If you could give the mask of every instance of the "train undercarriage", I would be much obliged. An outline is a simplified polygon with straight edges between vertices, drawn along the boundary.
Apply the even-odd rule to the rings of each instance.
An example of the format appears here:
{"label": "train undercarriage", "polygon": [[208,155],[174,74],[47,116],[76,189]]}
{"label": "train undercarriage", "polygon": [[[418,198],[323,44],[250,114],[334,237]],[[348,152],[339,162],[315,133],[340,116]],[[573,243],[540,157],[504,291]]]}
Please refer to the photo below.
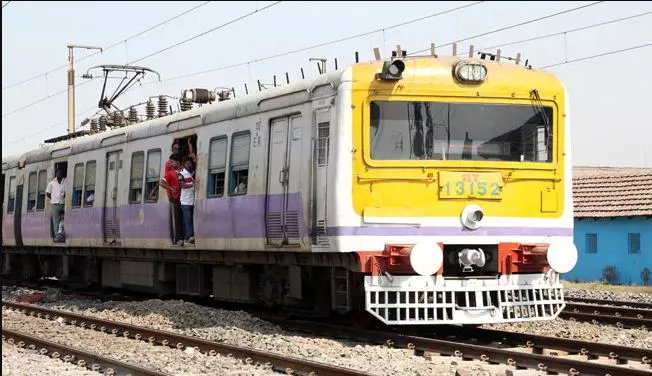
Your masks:
{"label": "train undercarriage", "polygon": [[20,280],[54,277],[61,282],[81,287],[142,293],[160,297],[196,298],[271,308],[290,314],[317,317],[343,316],[352,319],[357,326],[366,326],[373,321],[390,325],[433,324],[476,325],[482,323],[492,323],[554,319],[564,307],[563,290],[555,272],[502,275],[478,275],[468,278],[443,273],[431,276],[373,271],[369,273],[368,266],[378,264],[377,260],[361,266],[359,255],[352,253],[246,252],[180,250],[63,248],[59,247],[4,247],[2,254],[2,276]]}
{"label": "train undercarriage", "polygon": [[198,252],[193,250],[161,251],[144,249],[132,250],[89,249],[73,248],[66,249],[63,254],[60,247],[3,248],[2,257],[2,276],[17,280],[35,280],[47,277],[54,277],[63,283],[80,287],[128,291],[149,294],[160,297],[176,297],[209,298],[219,301],[263,306],[305,315],[326,317],[335,314],[364,315],[364,274],[351,271],[360,268],[354,254],[327,254],[239,252]]}

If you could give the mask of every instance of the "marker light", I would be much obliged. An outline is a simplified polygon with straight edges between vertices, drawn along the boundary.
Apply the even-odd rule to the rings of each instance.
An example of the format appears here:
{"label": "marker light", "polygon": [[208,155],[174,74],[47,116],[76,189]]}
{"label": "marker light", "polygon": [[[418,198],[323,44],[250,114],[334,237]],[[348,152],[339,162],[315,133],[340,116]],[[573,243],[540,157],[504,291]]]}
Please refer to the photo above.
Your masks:
{"label": "marker light", "polygon": [[384,80],[400,80],[402,77],[402,73],[405,68],[405,63],[400,60],[393,60],[392,62],[388,61],[384,62],[382,70],[378,75],[378,77]]}
{"label": "marker light", "polygon": [[482,82],[486,79],[487,75],[487,69],[484,65],[480,63],[470,62],[465,62],[463,61],[456,64],[454,71],[455,78],[462,82],[469,83],[478,83]]}

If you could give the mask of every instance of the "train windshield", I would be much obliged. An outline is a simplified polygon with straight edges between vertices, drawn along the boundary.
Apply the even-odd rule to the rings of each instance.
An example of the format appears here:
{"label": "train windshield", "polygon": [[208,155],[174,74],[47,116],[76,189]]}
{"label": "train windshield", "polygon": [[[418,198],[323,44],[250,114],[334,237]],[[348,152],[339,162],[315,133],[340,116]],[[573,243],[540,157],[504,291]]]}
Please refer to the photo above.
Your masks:
{"label": "train windshield", "polygon": [[461,160],[529,162],[552,162],[552,108],[543,106],[504,104],[452,103],[412,101],[372,101],[370,111],[371,115],[370,124],[371,157],[375,160]]}

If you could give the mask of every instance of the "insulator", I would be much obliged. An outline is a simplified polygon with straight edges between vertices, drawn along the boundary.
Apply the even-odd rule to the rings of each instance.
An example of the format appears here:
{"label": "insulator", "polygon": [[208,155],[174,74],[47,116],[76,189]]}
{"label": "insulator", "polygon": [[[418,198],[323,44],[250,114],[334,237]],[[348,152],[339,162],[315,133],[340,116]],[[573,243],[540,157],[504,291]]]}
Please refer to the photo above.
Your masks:
{"label": "insulator", "polygon": [[147,103],[146,106],[146,116],[148,120],[153,119],[155,116],[155,107],[153,103],[150,98]]}
{"label": "insulator", "polygon": [[99,119],[99,130],[101,131],[105,131],[107,128],[107,119],[105,115],[101,115]]}
{"label": "insulator", "polygon": [[124,125],[123,119],[123,115],[121,111],[115,111],[113,114],[113,127],[123,127]]}
{"label": "insulator", "polygon": [[230,98],[230,91],[222,91],[217,93],[218,99],[221,103],[221,101],[229,100]]}
{"label": "insulator", "polygon": [[195,88],[197,89],[187,89],[182,91],[182,98],[188,101],[202,104],[214,102],[216,99],[216,92],[205,89]]}
{"label": "insulator", "polygon": [[168,107],[167,98],[162,95],[158,97],[158,115],[159,117],[163,117],[168,115]]}
{"label": "insulator", "polygon": [[98,131],[98,120],[96,119],[92,119],[90,123],[90,128],[92,133],[97,133]]}
{"label": "insulator", "polygon": [[192,109],[194,103],[186,101],[182,99],[181,101],[180,99],[180,105],[181,111],[187,111]]}
{"label": "insulator", "polygon": [[137,123],[138,121],[138,113],[137,108],[132,106],[129,110],[129,122],[132,123]]}

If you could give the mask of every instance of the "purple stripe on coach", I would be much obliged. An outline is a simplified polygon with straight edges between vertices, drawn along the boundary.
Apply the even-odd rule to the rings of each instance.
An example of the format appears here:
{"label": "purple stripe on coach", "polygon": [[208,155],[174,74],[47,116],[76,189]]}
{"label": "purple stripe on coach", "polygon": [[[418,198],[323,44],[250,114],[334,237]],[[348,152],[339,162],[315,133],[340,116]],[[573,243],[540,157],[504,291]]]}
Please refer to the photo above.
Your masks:
{"label": "purple stripe on coach", "polygon": [[[262,195],[217,198],[203,200],[195,202],[195,233],[198,238],[266,238],[265,217],[266,196]],[[573,236],[573,228],[542,228],[502,227],[482,228],[472,231],[457,227],[440,227],[384,226],[373,225],[359,227],[349,226],[328,228],[327,236]],[[122,239],[170,239],[169,228],[170,224],[169,203],[162,203],[126,205],[118,209]],[[104,207],[70,209],[66,210],[65,227],[68,238],[103,238],[102,222]],[[24,239],[50,238],[49,213],[43,212],[23,213],[22,220],[22,233]],[[304,217],[301,194],[296,193],[288,195],[288,210],[299,212],[300,222]],[[3,224],[5,237],[13,237],[13,218],[7,216]],[[282,205],[282,195],[272,195],[270,199],[270,207],[277,208]],[[309,229],[301,222],[299,228],[301,237],[309,236]]]}
{"label": "purple stripe on coach", "polygon": [[[170,239],[170,211],[168,201],[161,203],[135,204],[119,207],[118,213],[120,224],[120,231],[121,239],[156,239],[163,238]],[[141,215],[141,208],[142,210],[142,218]]]}
{"label": "purple stripe on coach", "polygon": [[66,210],[64,226],[67,238],[74,239],[87,239],[102,238],[103,234],[102,227],[102,220],[103,208],[92,207],[88,208],[75,208]]}
{"label": "purple stripe on coach", "polygon": [[[30,239],[44,239],[51,238],[51,217],[50,212],[41,211],[22,213],[21,220],[21,232],[23,240]],[[64,221],[64,228],[66,224]]]}

